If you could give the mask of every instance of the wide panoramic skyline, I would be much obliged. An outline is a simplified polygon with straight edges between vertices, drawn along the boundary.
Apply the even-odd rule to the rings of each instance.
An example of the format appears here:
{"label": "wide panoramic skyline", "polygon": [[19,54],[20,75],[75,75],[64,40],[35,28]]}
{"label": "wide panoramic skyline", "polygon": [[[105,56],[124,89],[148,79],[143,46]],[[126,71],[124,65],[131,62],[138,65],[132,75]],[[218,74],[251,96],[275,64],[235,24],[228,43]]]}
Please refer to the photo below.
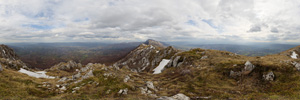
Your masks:
{"label": "wide panoramic skyline", "polygon": [[300,43],[300,0],[206,0],[179,0],[175,1],[171,0],[0,0],[0,43],[21,42],[112,42],[110,41],[118,42],[143,41],[150,38],[161,41],[176,41],[199,42],[208,41],[212,43],[258,42],[277,43]]}

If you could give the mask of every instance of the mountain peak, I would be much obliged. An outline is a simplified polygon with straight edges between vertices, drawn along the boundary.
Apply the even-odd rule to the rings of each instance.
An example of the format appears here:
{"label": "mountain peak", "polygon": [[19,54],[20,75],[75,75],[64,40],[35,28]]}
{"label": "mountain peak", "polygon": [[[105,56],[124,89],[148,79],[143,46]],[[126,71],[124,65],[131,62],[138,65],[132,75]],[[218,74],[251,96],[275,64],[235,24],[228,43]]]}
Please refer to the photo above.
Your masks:
{"label": "mountain peak", "polygon": [[144,44],[151,45],[158,47],[165,48],[164,44],[158,41],[152,39],[148,39],[145,43],[144,41]]}

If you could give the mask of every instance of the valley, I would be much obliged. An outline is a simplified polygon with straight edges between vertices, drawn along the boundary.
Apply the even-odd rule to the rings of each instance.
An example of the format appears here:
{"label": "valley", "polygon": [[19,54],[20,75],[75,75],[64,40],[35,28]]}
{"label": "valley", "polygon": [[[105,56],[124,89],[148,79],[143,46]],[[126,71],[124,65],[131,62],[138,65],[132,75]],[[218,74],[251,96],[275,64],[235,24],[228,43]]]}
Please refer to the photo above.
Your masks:
{"label": "valley", "polygon": [[116,44],[100,43],[26,43],[21,43],[9,44],[15,51],[17,55],[19,55],[20,59],[32,67],[42,69],[47,69],[60,62],[66,62],[70,60],[75,60],[73,61],[79,62],[83,64],[94,63],[101,63],[109,65],[117,61],[123,57],[136,47],[136,46],[140,44],[141,43],[135,42],[131,42],[133,43],[120,43]]}

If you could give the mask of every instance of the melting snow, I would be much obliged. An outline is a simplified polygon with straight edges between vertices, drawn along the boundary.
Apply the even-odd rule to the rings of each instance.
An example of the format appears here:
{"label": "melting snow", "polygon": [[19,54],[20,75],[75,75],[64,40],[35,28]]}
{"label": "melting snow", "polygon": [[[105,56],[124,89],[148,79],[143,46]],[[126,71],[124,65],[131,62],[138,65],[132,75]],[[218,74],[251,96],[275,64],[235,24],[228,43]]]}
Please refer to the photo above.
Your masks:
{"label": "melting snow", "polygon": [[163,59],[157,67],[153,70],[155,72],[152,74],[157,74],[161,73],[164,68],[169,62],[170,60],[167,59]]}
{"label": "melting snow", "polygon": [[3,50],[4,54],[6,53],[5,50]]}
{"label": "melting snow", "polygon": [[291,56],[291,58],[296,59],[297,59],[297,55],[298,56],[295,52],[294,50]]}
{"label": "melting snow", "polygon": [[25,69],[22,68],[18,71],[20,72],[28,75],[32,77],[39,78],[46,78],[53,79],[56,77],[46,75],[46,72],[45,71],[41,71],[35,72],[29,71]]}

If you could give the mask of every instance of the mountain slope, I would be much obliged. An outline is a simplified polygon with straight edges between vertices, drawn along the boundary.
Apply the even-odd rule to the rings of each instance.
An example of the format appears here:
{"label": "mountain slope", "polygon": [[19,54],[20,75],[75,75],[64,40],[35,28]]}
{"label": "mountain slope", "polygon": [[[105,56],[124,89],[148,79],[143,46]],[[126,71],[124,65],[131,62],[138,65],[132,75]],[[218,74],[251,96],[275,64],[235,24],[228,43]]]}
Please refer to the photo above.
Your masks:
{"label": "mountain slope", "polygon": [[0,45],[0,58],[4,58],[14,60],[18,60],[19,58],[12,49],[5,45]]}
{"label": "mountain slope", "polygon": [[280,53],[282,55],[289,56],[290,57],[295,56],[293,58],[295,59],[299,59],[300,58],[299,53],[300,55],[300,46],[296,46],[298,47],[295,47]]}
{"label": "mountain slope", "polygon": [[[114,66],[107,66],[103,64],[93,63],[82,65],[73,61],[58,64],[49,69],[45,70],[47,75],[54,76],[55,79],[34,78],[18,72],[14,69],[6,68],[0,72],[0,80],[5,83],[0,83],[0,97],[4,99],[8,98],[23,99],[39,99],[43,98],[52,99],[140,99],[157,99],[161,100],[168,99],[184,98],[188,99],[281,99],[299,99],[300,91],[300,74],[296,63],[300,63],[300,59],[295,59],[288,55],[283,55],[287,52],[260,57],[249,57],[235,54],[230,52],[214,50],[207,50],[198,48],[187,51],[179,51],[172,47],[161,48],[151,45],[141,44],[122,59],[114,64]],[[153,70],[159,66],[161,62],[167,63],[164,61],[168,62],[160,73],[153,74]],[[290,50],[297,52],[297,47]],[[33,68],[27,70],[35,71]],[[1,66],[8,66],[2,63]],[[291,52],[287,51],[288,54]]]}

